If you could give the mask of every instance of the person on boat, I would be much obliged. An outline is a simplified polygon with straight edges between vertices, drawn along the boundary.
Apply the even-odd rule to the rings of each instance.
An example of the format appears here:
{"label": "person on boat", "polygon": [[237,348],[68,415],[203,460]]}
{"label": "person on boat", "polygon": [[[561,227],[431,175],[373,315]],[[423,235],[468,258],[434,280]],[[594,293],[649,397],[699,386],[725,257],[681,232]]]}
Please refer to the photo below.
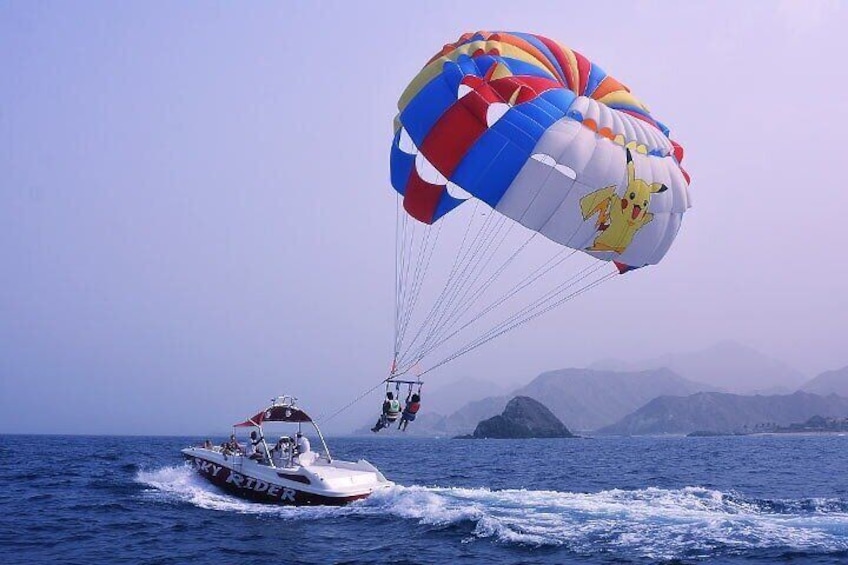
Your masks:
{"label": "person on boat", "polygon": [[400,403],[394,396],[392,392],[387,392],[382,407],[382,413],[375,426],[371,428],[371,431],[375,433],[384,428],[398,419],[401,413]]}
{"label": "person on boat", "polygon": [[398,429],[405,431],[409,423],[415,420],[416,415],[420,408],[420,390],[419,393],[412,394],[406,398],[404,409],[401,418]]}
{"label": "person on boat", "polygon": [[311,452],[311,446],[309,441],[307,437],[303,435],[301,431],[298,431],[296,435],[296,451],[298,455],[302,455]]}
{"label": "person on boat", "polygon": [[264,447],[263,442],[264,439],[261,433],[257,433],[256,431],[252,431],[250,436],[251,438],[251,452],[248,458],[261,462],[265,461],[267,458]]}
{"label": "person on boat", "polygon": [[236,438],[235,434],[231,434],[229,441],[224,443],[222,447],[222,451],[224,455],[234,454],[232,455],[238,454],[242,452],[242,447],[238,442]]}

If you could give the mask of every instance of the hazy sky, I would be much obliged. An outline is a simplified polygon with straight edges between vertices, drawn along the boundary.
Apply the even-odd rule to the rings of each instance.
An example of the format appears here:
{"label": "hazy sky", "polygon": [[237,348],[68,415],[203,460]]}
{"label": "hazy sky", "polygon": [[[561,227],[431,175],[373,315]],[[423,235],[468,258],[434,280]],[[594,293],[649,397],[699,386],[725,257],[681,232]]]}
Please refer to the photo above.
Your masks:
{"label": "hazy sky", "polygon": [[[676,243],[662,264],[628,275],[431,375],[433,385],[470,375],[507,382],[527,380],[545,369],[584,365],[605,357],[639,359],[735,339],[810,374],[848,364],[848,267],[844,261],[848,197],[841,182],[847,117],[848,5],[837,2],[489,2],[202,3],[198,2],[2,2],[0,12],[0,432],[217,433],[276,394],[291,392],[316,414],[342,403],[385,377],[393,346],[395,197],[388,178],[388,157],[397,98],[407,83],[434,52],[466,31],[504,29],[546,34],[582,52],[632,89],[684,144],[693,200]],[[336,421],[336,430],[359,422],[379,403],[377,397]]]}

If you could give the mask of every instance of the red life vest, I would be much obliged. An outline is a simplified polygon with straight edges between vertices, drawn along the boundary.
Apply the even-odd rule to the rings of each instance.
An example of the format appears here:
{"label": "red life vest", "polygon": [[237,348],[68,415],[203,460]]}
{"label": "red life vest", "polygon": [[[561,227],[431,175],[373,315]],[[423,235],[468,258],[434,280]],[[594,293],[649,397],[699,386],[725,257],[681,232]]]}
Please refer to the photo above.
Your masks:
{"label": "red life vest", "polygon": [[420,402],[415,402],[408,404],[405,408],[405,412],[407,412],[411,414],[416,414],[420,408]]}

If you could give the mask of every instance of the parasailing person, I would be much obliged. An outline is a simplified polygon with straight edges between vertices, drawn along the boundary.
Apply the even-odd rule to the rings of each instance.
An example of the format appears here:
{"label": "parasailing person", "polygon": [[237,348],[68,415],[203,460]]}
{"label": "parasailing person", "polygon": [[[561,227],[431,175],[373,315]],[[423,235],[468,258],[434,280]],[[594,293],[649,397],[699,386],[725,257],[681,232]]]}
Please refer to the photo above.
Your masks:
{"label": "parasailing person", "polygon": [[414,393],[410,392],[407,396],[398,429],[405,432],[409,423],[415,420],[416,415],[420,408],[421,395],[420,386],[418,392]]}
{"label": "parasailing person", "polygon": [[370,430],[375,433],[395,422],[401,416],[401,411],[400,402],[394,398],[394,394],[391,392],[387,392],[382,407],[382,412],[374,427]]}

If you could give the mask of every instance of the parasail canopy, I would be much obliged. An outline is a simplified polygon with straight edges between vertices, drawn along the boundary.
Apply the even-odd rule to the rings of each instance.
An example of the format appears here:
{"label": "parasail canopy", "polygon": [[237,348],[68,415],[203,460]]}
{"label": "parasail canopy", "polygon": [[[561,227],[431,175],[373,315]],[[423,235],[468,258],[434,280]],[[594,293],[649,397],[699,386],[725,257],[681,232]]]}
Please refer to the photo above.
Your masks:
{"label": "parasail canopy", "polygon": [[481,32],[463,34],[458,41],[444,46],[411,81],[399,100],[391,156],[391,181],[403,200],[403,209],[414,219],[432,225],[471,198],[480,201],[502,215],[557,243],[606,261],[615,261],[621,272],[659,262],[671,246],[690,202],[688,192],[689,176],[682,168],[683,148],[669,137],[669,131],[628,88],[581,54],[553,40],[526,32]]}

